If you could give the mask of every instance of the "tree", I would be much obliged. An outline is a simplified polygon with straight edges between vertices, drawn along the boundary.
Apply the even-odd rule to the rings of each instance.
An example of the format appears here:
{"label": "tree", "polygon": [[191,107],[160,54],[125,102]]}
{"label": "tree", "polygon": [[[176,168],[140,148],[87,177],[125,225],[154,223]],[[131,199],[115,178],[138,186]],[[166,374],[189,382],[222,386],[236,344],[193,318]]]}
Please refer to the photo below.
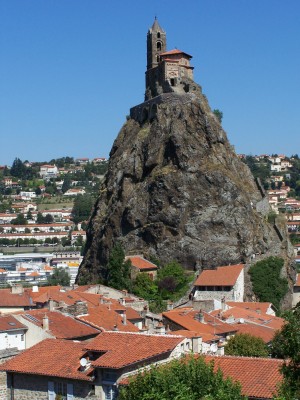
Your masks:
{"label": "tree", "polygon": [[27,220],[32,220],[33,218],[31,210],[29,210],[26,217]]}
{"label": "tree", "polygon": [[223,112],[218,109],[214,109],[213,111],[214,115],[215,115],[220,123],[221,125],[223,117]]}
{"label": "tree", "polygon": [[37,224],[43,224],[44,222],[44,218],[41,212],[38,212],[37,214],[37,218],[36,220]]}
{"label": "tree", "polygon": [[91,213],[92,208],[94,203],[94,201],[93,197],[89,194],[82,194],[84,195],[79,195],[75,198],[73,207],[72,212],[72,218],[75,224],[88,219]]}
{"label": "tree", "polygon": [[113,248],[110,255],[108,262],[107,269],[108,273],[107,278],[107,285],[115,288],[121,290],[125,289],[130,291],[131,287],[131,264],[130,260],[125,261],[125,254],[123,248],[118,242]]}
{"label": "tree", "polygon": [[156,283],[152,280],[151,279],[147,273],[139,273],[136,278],[134,282],[133,289],[133,293],[139,297],[140,297],[147,300],[154,300],[157,296],[158,292],[158,288]]}
{"label": "tree", "polygon": [[293,309],[285,314],[286,323],[279,332],[276,333],[272,344],[271,354],[274,358],[283,358],[285,361],[282,370],[284,381],[280,391],[285,400],[300,399],[300,302]]}
{"label": "tree", "polygon": [[53,223],[53,216],[50,214],[48,212],[44,218],[44,223],[49,224]]}
{"label": "tree", "polygon": [[187,290],[188,278],[185,271],[182,266],[175,261],[172,261],[166,265],[158,271],[158,287],[161,295],[163,299],[172,299],[181,297]]}
{"label": "tree", "polygon": [[10,174],[15,177],[20,178],[25,178],[24,174],[25,176],[26,167],[23,163],[19,158],[15,158],[15,159],[13,162],[12,166],[10,170]]}
{"label": "tree", "polygon": [[53,273],[48,279],[47,284],[50,286],[54,286],[58,285],[65,286],[69,286],[70,284],[70,277],[68,273],[65,268],[61,267],[57,267],[59,268],[55,268]]}
{"label": "tree", "polygon": [[255,357],[268,357],[269,355],[268,347],[267,346],[262,339],[248,334],[240,333],[242,334],[237,334],[233,337],[229,339],[229,340],[225,346],[225,354],[228,355],[240,356]]}
{"label": "tree", "polygon": [[64,194],[69,188],[70,190],[71,184],[71,179],[69,175],[67,175],[69,174],[65,175],[62,187],[62,189],[61,189]]}
{"label": "tree", "polygon": [[25,218],[23,214],[18,214],[16,218],[11,220],[11,224],[16,225],[24,225],[28,224],[28,222],[26,218]]}
{"label": "tree", "polygon": [[232,382],[229,378],[225,379],[221,371],[214,372],[214,363],[206,363],[202,357],[196,358],[192,355],[183,360],[175,360],[166,365],[152,367],[149,371],[145,371],[132,378],[128,385],[121,390],[117,400],[167,400],[171,399],[178,400],[237,400],[246,399],[242,396],[240,385]]}
{"label": "tree", "polygon": [[269,257],[265,259],[256,263],[250,267],[249,272],[250,275],[254,293],[258,297],[259,301],[266,302],[271,302],[275,307],[278,311],[280,308],[280,303],[283,298],[288,290],[288,283],[286,279],[281,277],[281,271],[284,264],[284,259],[277,257]]}

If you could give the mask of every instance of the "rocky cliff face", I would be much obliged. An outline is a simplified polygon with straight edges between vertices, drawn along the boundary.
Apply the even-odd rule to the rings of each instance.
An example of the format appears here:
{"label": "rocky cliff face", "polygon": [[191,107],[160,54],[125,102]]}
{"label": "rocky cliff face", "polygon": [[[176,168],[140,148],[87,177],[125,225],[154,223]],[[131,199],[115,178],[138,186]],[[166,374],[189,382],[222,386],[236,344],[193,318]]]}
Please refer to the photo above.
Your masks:
{"label": "rocky cliff face", "polygon": [[94,282],[106,275],[106,265],[111,249],[119,240],[127,253],[144,253],[147,257],[152,256],[165,262],[175,259],[188,268],[212,267],[248,261],[254,253],[273,255],[281,253],[281,242],[273,227],[266,222],[265,216],[268,212],[268,204],[259,190],[249,170],[236,155],[217,119],[212,112],[205,97],[201,92],[201,88],[193,83],[192,94],[181,95],[171,94],[160,96],[152,103],[147,105],[153,110],[144,114],[141,109],[140,118],[132,111],[132,117],[125,123],[113,145],[111,152],[108,171],[90,220],[87,235],[86,253],[77,278],[78,282]]}

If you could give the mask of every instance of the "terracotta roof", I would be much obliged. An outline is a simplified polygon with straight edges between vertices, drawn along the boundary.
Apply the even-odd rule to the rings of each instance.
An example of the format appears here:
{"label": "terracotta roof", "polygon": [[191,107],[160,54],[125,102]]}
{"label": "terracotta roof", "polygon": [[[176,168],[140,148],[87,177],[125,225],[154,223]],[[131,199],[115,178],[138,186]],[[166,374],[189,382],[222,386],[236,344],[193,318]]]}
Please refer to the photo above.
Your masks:
{"label": "terracotta roof", "polygon": [[207,313],[203,312],[201,313],[203,314],[205,323],[202,323],[195,319],[196,315],[200,313],[190,308],[184,309],[178,309],[166,312],[162,314],[164,318],[166,318],[187,330],[192,331],[198,332],[201,336],[209,334],[210,335],[222,335],[227,333],[236,332],[235,328],[229,324],[223,322],[219,319]]}
{"label": "terracotta roof", "polygon": [[259,312],[266,314],[267,314],[268,309],[272,306],[272,303],[268,302],[240,302],[226,301],[226,304],[231,307],[237,307],[241,308],[248,309],[255,311],[259,310]]}
{"label": "terracotta roof", "polygon": [[91,364],[95,367],[120,368],[137,363],[144,363],[146,359],[151,359],[158,355],[171,352],[184,339],[181,337],[172,337],[168,335],[150,335],[139,333],[107,332],[103,332],[87,344],[86,349],[96,352],[106,352],[102,355]]}
{"label": "terracotta roof", "polygon": [[201,337],[203,342],[208,343],[218,341],[220,340],[220,337],[212,334],[204,334],[199,332],[184,330],[178,330],[176,331],[168,332],[168,334],[173,335],[178,335],[183,336],[187,338],[192,338]]}
{"label": "terracotta roof", "polygon": [[31,310],[21,315],[23,319],[29,321],[37,326],[42,327],[43,318],[47,314],[49,322],[49,327],[48,332],[52,333],[52,335],[59,339],[73,339],[80,338],[88,336],[94,336],[98,334],[99,330],[80,322],[69,316],[63,314],[57,311],[51,311],[44,309],[40,309],[36,310]]}
{"label": "terracotta roof", "polygon": [[33,271],[33,272],[29,274],[29,276],[34,277],[39,277],[40,275],[37,271]]}
{"label": "terracotta roof", "polygon": [[126,256],[125,259],[131,261],[132,265],[133,266],[141,270],[150,270],[157,269],[157,266],[151,262],[145,259],[141,256],[137,256]]}
{"label": "terracotta roof", "polygon": [[13,294],[11,293],[11,289],[1,289],[0,292],[0,307],[28,307],[33,306],[33,302],[31,297],[28,293],[24,292],[20,294]]}
{"label": "terracotta roof", "polygon": [[233,286],[236,282],[241,272],[244,268],[245,265],[239,264],[237,265],[226,266],[218,267],[213,270],[204,270],[201,272],[194,285],[197,286]]}
{"label": "terracotta roof", "polygon": [[86,352],[84,348],[85,344],[76,342],[56,339],[47,339],[26,350],[0,366],[0,370],[19,373],[41,375],[88,381],[92,381],[91,372],[94,371],[90,368],[84,372],[80,371],[80,359],[86,355]]}
{"label": "terracotta roof", "polygon": [[108,331],[113,330],[116,326],[119,331],[128,332],[139,332],[139,329],[129,321],[126,322],[126,325],[123,324],[123,317],[113,310],[108,310],[108,305],[104,304],[99,304],[98,306],[93,308],[89,308],[89,314],[81,316],[75,318],[86,323],[99,329]]}
{"label": "terracotta roof", "polygon": [[242,389],[242,394],[251,398],[264,399],[272,399],[278,385],[282,379],[279,369],[283,365],[283,360],[272,359],[268,358],[255,358],[226,356],[206,356],[203,358],[207,361],[214,361],[214,369],[216,370],[220,368],[224,375],[224,377],[229,377],[236,381],[240,382]]}
{"label": "terracotta roof", "polygon": [[235,320],[243,319],[245,321],[249,323],[266,326],[273,329],[278,330],[282,327],[285,321],[283,318],[278,317],[268,314],[258,313],[252,310],[248,310],[241,308],[237,307],[233,307],[228,310],[222,312],[219,310],[212,311],[210,315],[222,315],[222,319],[228,319],[232,317]]}
{"label": "terracotta roof", "polygon": [[3,269],[0,268],[0,273],[7,273],[7,271]]}
{"label": "terracotta roof", "polygon": [[27,331],[27,327],[21,323],[15,318],[11,315],[0,315],[0,332],[4,331],[8,331],[20,329],[26,329]]}
{"label": "terracotta roof", "polygon": [[182,51],[178,49],[174,49],[160,54],[161,56],[170,55],[177,55],[182,54],[186,55],[191,58],[193,57],[187,53]]}
{"label": "terracotta roof", "polygon": [[232,324],[232,327],[233,326],[237,329],[238,333],[246,333],[251,335],[257,337],[261,338],[265,343],[270,343],[273,339],[275,332],[275,330],[271,328],[260,325],[259,325],[243,323],[241,324]]}
{"label": "terracotta roof", "polygon": [[131,307],[126,307],[126,314],[127,320],[131,320],[142,319],[142,318],[138,312]]}

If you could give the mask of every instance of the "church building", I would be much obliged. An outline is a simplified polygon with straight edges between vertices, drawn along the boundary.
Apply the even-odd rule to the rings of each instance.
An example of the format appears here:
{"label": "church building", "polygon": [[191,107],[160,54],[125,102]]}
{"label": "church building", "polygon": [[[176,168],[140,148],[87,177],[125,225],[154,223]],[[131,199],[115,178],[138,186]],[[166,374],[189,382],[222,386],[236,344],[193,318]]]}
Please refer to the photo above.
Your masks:
{"label": "church building", "polygon": [[192,56],[178,49],[167,51],[166,46],[166,33],[160,26],[156,18],[147,35],[147,60],[146,83],[145,101],[149,100],[163,93],[168,93],[173,92],[179,94],[184,94],[190,91],[190,87],[189,83],[193,81],[193,68],[190,63]]}

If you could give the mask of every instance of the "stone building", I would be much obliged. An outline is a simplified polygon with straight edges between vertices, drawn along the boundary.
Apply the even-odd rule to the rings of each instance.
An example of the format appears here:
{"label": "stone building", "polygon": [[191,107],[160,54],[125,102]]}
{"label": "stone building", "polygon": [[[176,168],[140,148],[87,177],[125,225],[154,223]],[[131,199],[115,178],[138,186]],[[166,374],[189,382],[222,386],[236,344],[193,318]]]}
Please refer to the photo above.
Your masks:
{"label": "stone building", "polygon": [[190,64],[190,60],[192,56],[178,49],[167,51],[166,40],[166,33],[159,24],[156,18],[147,35],[147,60],[146,83],[146,88],[145,99],[146,101],[164,93],[174,92],[180,94],[184,94],[190,91],[189,82],[193,82],[193,68]]}
{"label": "stone building", "polygon": [[208,300],[215,299],[221,301],[223,300],[228,301],[235,301],[242,302],[244,295],[244,267],[241,263],[237,265],[224,266],[211,270],[203,270],[197,279],[194,285],[194,300]]}
{"label": "stone building", "polygon": [[55,400],[59,398],[70,400],[115,400],[117,395],[120,380],[137,373],[137,371],[153,364],[159,364],[167,362],[190,352],[191,346],[191,340],[182,336],[162,335],[149,335],[138,333],[110,332],[103,332],[89,342],[81,342],[56,339],[47,339],[25,351],[0,366],[0,370],[7,372],[7,399],[22,400],[29,400],[33,399],[40,400]]}

